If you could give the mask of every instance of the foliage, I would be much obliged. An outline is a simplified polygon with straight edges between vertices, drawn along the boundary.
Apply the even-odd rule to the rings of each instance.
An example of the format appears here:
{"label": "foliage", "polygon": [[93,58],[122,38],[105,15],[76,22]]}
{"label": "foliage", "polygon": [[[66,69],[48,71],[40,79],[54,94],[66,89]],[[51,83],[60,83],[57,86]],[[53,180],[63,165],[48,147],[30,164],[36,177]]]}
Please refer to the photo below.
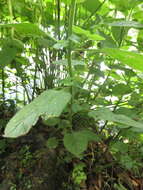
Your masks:
{"label": "foliage", "polygon": [[84,171],[84,167],[85,167],[84,163],[81,163],[77,164],[74,168],[72,173],[72,177],[74,181],[75,184],[79,185],[84,181],[88,178],[87,177]]}
{"label": "foliage", "polygon": [[17,113],[9,122],[5,130],[4,138],[5,137],[19,137],[19,136],[27,134],[32,126],[35,125],[41,115],[45,115],[46,118],[56,117],[60,116],[61,113],[68,102],[69,102],[70,98],[70,94],[62,91],[49,90],[44,92],[32,102]]}
{"label": "foliage", "polygon": [[81,131],[70,133],[66,133],[64,137],[64,144],[67,149],[68,150],[76,156],[79,156],[80,158],[80,154],[87,149],[88,142],[92,141],[96,141],[95,142],[100,140],[98,136],[94,133],[92,131],[86,130],[79,130]]}
{"label": "foliage", "polygon": [[[15,143],[11,139],[31,134],[33,130],[44,126],[44,133],[39,137],[47,150],[52,151],[53,148],[64,163],[72,164],[72,168],[70,171],[70,177],[71,183],[79,188],[83,185],[85,189],[86,183],[90,186],[94,180],[95,189],[133,189],[135,185],[130,177],[129,173],[134,176],[142,177],[141,168],[142,170],[143,140],[142,136],[143,128],[143,91],[142,87],[143,71],[143,56],[142,52],[143,36],[143,15],[142,11],[143,1],[141,0],[70,0],[34,0],[10,0],[6,1],[4,0],[0,2],[0,40],[0,83],[1,87],[0,96],[0,129],[3,136],[0,142],[0,154],[5,155],[11,143]],[[23,154],[24,165],[32,161],[33,157],[27,148]],[[14,182],[12,188],[16,188]],[[66,189],[71,188],[66,185]],[[92,180],[93,176],[97,178]],[[126,182],[123,176],[126,176]]]}

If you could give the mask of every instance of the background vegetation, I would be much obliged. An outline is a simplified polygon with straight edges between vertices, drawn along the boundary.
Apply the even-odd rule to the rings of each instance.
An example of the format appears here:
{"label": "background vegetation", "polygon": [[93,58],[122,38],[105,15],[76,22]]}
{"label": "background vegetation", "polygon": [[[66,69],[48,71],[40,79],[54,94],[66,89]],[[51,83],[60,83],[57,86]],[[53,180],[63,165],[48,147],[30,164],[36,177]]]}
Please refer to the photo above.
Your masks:
{"label": "background vegetation", "polygon": [[143,189],[143,169],[142,165],[143,159],[143,79],[143,0],[52,0],[0,0],[0,111],[0,166],[1,170],[0,177],[0,190],[26,190],[30,189],[37,190],[44,189],[52,190],[56,189],[67,190],[134,190]]}

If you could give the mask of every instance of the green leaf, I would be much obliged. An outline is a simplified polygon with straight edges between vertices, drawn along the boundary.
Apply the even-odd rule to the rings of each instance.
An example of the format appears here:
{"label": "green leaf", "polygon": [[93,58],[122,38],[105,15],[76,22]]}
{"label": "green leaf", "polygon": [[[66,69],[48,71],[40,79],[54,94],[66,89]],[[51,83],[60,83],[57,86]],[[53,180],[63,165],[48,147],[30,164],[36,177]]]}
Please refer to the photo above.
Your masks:
{"label": "green leaf", "polygon": [[96,141],[96,142],[100,141],[100,137],[96,134],[90,130],[86,129],[82,131],[82,135],[86,140],[87,138],[88,143],[90,141]]}
{"label": "green leaf", "polygon": [[65,134],[64,139],[64,145],[68,151],[72,153],[73,154],[78,157],[78,155],[79,157],[81,153],[87,149],[87,141],[84,137],[83,139],[83,136],[81,132],[75,132],[73,133]]}
{"label": "green leaf", "polygon": [[126,143],[124,143],[120,141],[116,141],[115,143],[111,145],[110,150],[111,148],[111,152],[116,153],[118,152],[126,154],[127,153],[129,149],[129,145]]}
{"label": "green leaf", "polygon": [[49,33],[46,33],[41,30],[36,24],[30,23],[17,23],[15,24],[0,24],[0,28],[14,28],[16,32],[20,34],[20,35],[32,37],[32,36],[37,37],[42,36],[46,36],[55,41],[56,40],[52,37],[51,37]]}
{"label": "green leaf", "polygon": [[[66,65],[64,66],[68,65],[68,60],[66,59],[61,59],[63,60],[58,60],[53,62],[53,64],[62,65]],[[86,64],[81,60],[71,60],[72,62],[73,67],[74,66],[78,65],[82,65],[82,66]]]}
{"label": "green leaf", "polygon": [[119,21],[111,23],[108,24],[109,26],[122,27],[136,28],[143,28],[143,24],[139,23],[135,21]]}
{"label": "green leaf", "polygon": [[[71,3],[71,0],[61,0],[62,2],[68,5],[72,4]],[[82,3],[86,0],[76,0],[76,3]]]}
{"label": "green leaf", "polygon": [[46,146],[49,148],[53,149],[57,147],[58,145],[58,139],[57,139],[54,137],[51,138],[50,137],[46,143]]}
{"label": "green leaf", "polygon": [[37,43],[38,41],[38,45],[44,47],[44,48],[48,48],[52,47],[55,43],[54,41],[49,39],[43,38],[38,38]]}
{"label": "green leaf", "polygon": [[72,109],[73,113],[75,113],[79,112],[83,109],[82,106],[77,103],[73,103],[72,105]]}
{"label": "green leaf", "polygon": [[120,114],[116,114],[109,110],[110,109],[104,108],[100,108],[100,109],[93,111],[89,112],[89,116],[94,118],[96,120],[102,120],[120,123],[125,125],[128,129],[128,126],[136,128],[142,131],[143,131],[143,123],[137,122],[130,118],[124,115]]}
{"label": "green leaf", "polygon": [[83,5],[86,9],[92,13],[96,11],[100,5],[101,4],[99,0],[86,0]]}
{"label": "green leaf", "polygon": [[124,1],[126,0],[109,0],[114,4],[115,4],[117,9],[121,11],[126,12],[137,5],[137,3],[138,5],[140,0],[133,0],[135,1],[129,0]]}
{"label": "green leaf", "polygon": [[0,68],[2,68],[6,66],[12,62],[15,57],[16,57],[17,53],[21,53],[24,48],[24,47],[23,43],[19,40],[15,39],[5,39],[3,42],[3,46],[1,51],[0,52]]}
{"label": "green leaf", "polygon": [[104,33],[100,31],[100,35],[104,37],[106,39],[102,41],[101,41],[99,46],[102,48],[117,48],[116,42],[110,37],[112,36],[107,35]]}
{"label": "green leaf", "polygon": [[6,66],[12,62],[12,61],[15,57],[17,53],[18,52],[16,48],[7,47],[3,49],[0,51],[0,68],[2,68]]}
{"label": "green leaf", "polygon": [[[127,34],[128,30],[130,29],[128,28],[127,27],[123,29],[122,27],[113,27],[112,25],[111,30],[111,31],[115,41],[119,43],[120,43],[123,30],[124,30],[124,35]],[[110,46],[110,48],[111,48],[111,47]],[[112,46],[112,48],[113,48],[113,47]],[[115,48],[115,47],[114,46],[114,48]]]}
{"label": "green leaf", "polygon": [[138,44],[138,49],[142,51],[143,49],[143,44],[142,46],[143,42],[143,30],[140,30],[138,34],[137,40]]}
{"label": "green leaf", "polygon": [[115,189],[118,190],[127,190],[123,185],[119,183],[120,184],[116,184],[115,182],[114,187]]}
{"label": "green leaf", "polygon": [[69,44],[67,40],[60,40],[55,44],[54,44],[53,48],[57,49],[61,49],[69,46],[67,45]]}
{"label": "green leaf", "polygon": [[136,164],[136,161],[131,158],[130,156],[126,154],[127,155],[121,155],[120,160],[120,164],[125,168],[129,170],[130,170],[134,168]]}
{"label": "green leaf", "polygon": [[100,40],[98,41],[102,40],[105,40],[105,38],[97,34],[94,34],[90,33],[90,31],[83,29],[77,26],[73,26],[73,32],[77,34],[82,35],[86,37],[91,40]]}
{"label": "green leaf", "polygon": [[60,121],[60,119],[58,118],[48,118],[47,120],[47,115],[43,116],[42,115],[42,120],[44,124],[49,126],[53,126],[57,125]]}
{"label": "green leaf", "polygon": [[99,137],[91,131],[89,130],[83,130],[81,131],[70,133],[65,134],[64,139],[64,145],[68,151],[75,155],[75,156],[79,157],[81,154],[82,153],[87,149],[88,142],[91,141],[99,141]]}
{"label": "green leaf", "polygon": [[121,83],[122,84],[119,84],[115,85],[112,89],[112,94],[116,96],[118,96],[119,94],[119,96],[131,93],[132,91],[130,87],[128,86],[130,85],[126,85]]}
{"label": "green leaf", "polygon": [[77,3],[82,3],[86,0],[77,0]]}
{"label": "green leaf", "polygon": [[71,95],[68,93],[63,91],[49,90],[48,90],[44,92],[33,101],[22,109],[10,120],[5,129],[4,133],[4,137],[8,137],[13,138],[19,137],[19,136],[27,134],[33,125],[35,125],[40,115],[46,114],[46,117],[49,118],[56,117],[60,116],[60,115],[67,104],[70,100]]}
{"label": "green leaf", "polygon": [[4,151],[7,146],[6,139],[2,139],[4,140],[0,140],[0,151]]}
{"label": "green leaf", "polygon": [[113,58],[118,60],[125,64],[126,64],[134,69],[138,70],[143,71],[143,55],[138,53],[126,51],[120,49],[108,48],[103,48],[105,49],[100,50],[104,53],[112,57]]}

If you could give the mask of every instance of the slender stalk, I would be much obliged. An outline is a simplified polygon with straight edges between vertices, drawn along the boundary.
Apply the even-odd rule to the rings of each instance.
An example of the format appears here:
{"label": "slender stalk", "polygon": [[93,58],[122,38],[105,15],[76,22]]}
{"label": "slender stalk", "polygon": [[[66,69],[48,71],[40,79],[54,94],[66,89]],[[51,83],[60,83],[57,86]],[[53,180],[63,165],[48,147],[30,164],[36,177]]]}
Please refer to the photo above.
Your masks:
{"label": "slender stalk", "polygon": [[[67,27],[68,19],[68,15],[67,4],[65,4],[64,11],[64,32],[66,35],[66,39],[67,37]],[[63,31],[61,37],[62,39],[63,36]]]}
{"label": "slender stalk", "polygon": [[36,85],[37,73],[37,65],[35,63],[35,70],[34,77],[33,86],[32,99],[33,101],[35,93],[36,89]]}
{"label": "slender stalk", "polygon": [[27,89],[24,81],[24,78],[21,76],[22,85],[24,89],[27,96],[28,102],[29,103],[32,101],[30,97]]}
{"label": "slender stalk", "polygon": [[[61,40],[61,29],[60,31],[61,23],[61,9],[60,4],[61,6],[61,0],[57,0],[57,36],[58,40]],[[61,66],[57,65],[54,72],[54,75],[56,75],[56,79],[60,74],[60,67]],[[57,58],[58,60],[62,59],[62,53],[59,49],[57,52]]]}
{"label": "slender stalk", "polygon": [[15,97],[17,103],[18,100],[18,78],[16,76],[16,92]]}
{"label": "slender stalk", "polygon": [[60,15],[61,11],[60,6],[60,0],[57,0],[57,28],[58,40],[62,39],[61,38],[60,35]]}
{"label": "slender stalk", "polygon": [[2,97],[4,102],[5,100],[5,77],[4,74],[5,76],[4,68],[2,68]]}
{"label": "slender stalk", "polygon": [[[3,67],[1,70],[1,72],[2,86],[2,98],[4,102],[5,100],[5,71]],[[1,29],[1,39],[3,39],[3,35],[4,33],[3,29]]]}
{"label": "slender stalk", "polygon": [[[7,0],[8,4],[8,6],[10,17],[10,22],[13,23],[13,13],[12,0]],[[13,39],[14,35],[14,28],[12,28],[11,31],[11,36]]]}
{"label": "slender stalk", "polygon": [[24,101],[23,99],[23,105],[26,105],[26,99],[25,90],[23,90],[23,97]]}
{"label": "slender stalk", "polygon": [[[68,34],[68,38],[72,35],[72,31],[74,22],[75,15],[76,1],[77,0],[73,0],[71,1],[70,10],[69,19]],[[67,52],[68,68],[69,75],[71,79],[71,82],[73,82],[73,77],[72,62],[72,43],[70,39],[69,40],[69,44]],[[70,117],[71,123],[72,121],[72,106],[74,98],[73,95],[73,86],[71,86],[71,90],[70,88],[72,97],[71,100],[71,107],[70,111],[71,109]]]}
{"label": "slender stalk", "polygon": [[[74,21],[75,10],[76,6],[76,0],[72,0],[70,9],[69,22],[68,32],[68,36],[69,38],[72,34],[72,29]],[[72,62],[71,64],[72,60],[72,44],[71,40],[69,40],[68,55],[67,53],[68,63],[69,74],[72,80],[73,77],[72,64]]]}
{"label": "slender stalk", "polygon": [[37,67],[39,71],[40,71],[42,75],[45,75],[43,76],[44,84],[44,88],[45,90],[48,89],[48,71],[47,66],[46,62],[47,64],[49,53],[48,55],[44,55],[42,52],[44,51],[42,49],[41,52],[40,52],[43,64],[43,66],[42,66],[44,69],[44,74],[41,67],[40,69],[40,67],[39,67],[37,63]]}
{"label": "slender stalk", "polygon": [[[125,37],[127,32],[125,27],[123,27],[121,31],[119,45],[118,43],[119,48],[123,45]],[[130,11],[128,18],[126,16],[125,19],[126,21],[130,21],[131,15],[132,15],[133,7]]]}

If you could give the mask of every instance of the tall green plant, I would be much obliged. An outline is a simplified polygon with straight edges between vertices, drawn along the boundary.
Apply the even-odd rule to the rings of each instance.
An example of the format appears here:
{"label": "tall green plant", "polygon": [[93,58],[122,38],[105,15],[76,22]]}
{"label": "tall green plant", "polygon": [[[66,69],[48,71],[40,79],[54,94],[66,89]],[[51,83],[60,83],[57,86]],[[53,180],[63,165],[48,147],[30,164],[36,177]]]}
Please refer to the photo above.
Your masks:
{"label": "tall green plant", "polygon": [[[133,3],[129,0],[127,2],[111,0],[105,1],[72,0],[42,1],[9,1],[9,4],[0,7],[3,13],[0,18],[3,22],[0,25],[1,33],[0,67],[1,71],[0,79],[2,92],[1,97],[4,101],[11,92],[15,93],[18,100],[21,98],[24,99],[24,104],[31,102],[19,111],[10,121],[6,127],[4,137],[16,137],[27,134],[33,125],[37,122],[38,118],[42,118],[42,122],[48,127],[56,127],[60,135],[56,135],[51,137],[48,142],[48,146],[56,147],[62,145],[57,143],[62,141],[69,155],[82,160],[87,159],[89,150],[92,156],[92,166],[95,166],[96,158],[95,154],[108,160],[114,160],[120,165],[128,169],[136,169],[133,165],[138,166],[136,159],[130,154],[125,157],[122,149],[133,151],[132,145],[137,143],[142,144],[141,136],[142,130],[142,104],[143,100],[142,95],[142,57],[142,39],[143,35],[142,30],[142,1],[137,0]],[[13,88],[15,84],[9,76],[16,80],[17,87],[15,92]],[[102,152],[100,156],[96,150],[96,146]],[[85,170],[81,167],[82,172]]]}

